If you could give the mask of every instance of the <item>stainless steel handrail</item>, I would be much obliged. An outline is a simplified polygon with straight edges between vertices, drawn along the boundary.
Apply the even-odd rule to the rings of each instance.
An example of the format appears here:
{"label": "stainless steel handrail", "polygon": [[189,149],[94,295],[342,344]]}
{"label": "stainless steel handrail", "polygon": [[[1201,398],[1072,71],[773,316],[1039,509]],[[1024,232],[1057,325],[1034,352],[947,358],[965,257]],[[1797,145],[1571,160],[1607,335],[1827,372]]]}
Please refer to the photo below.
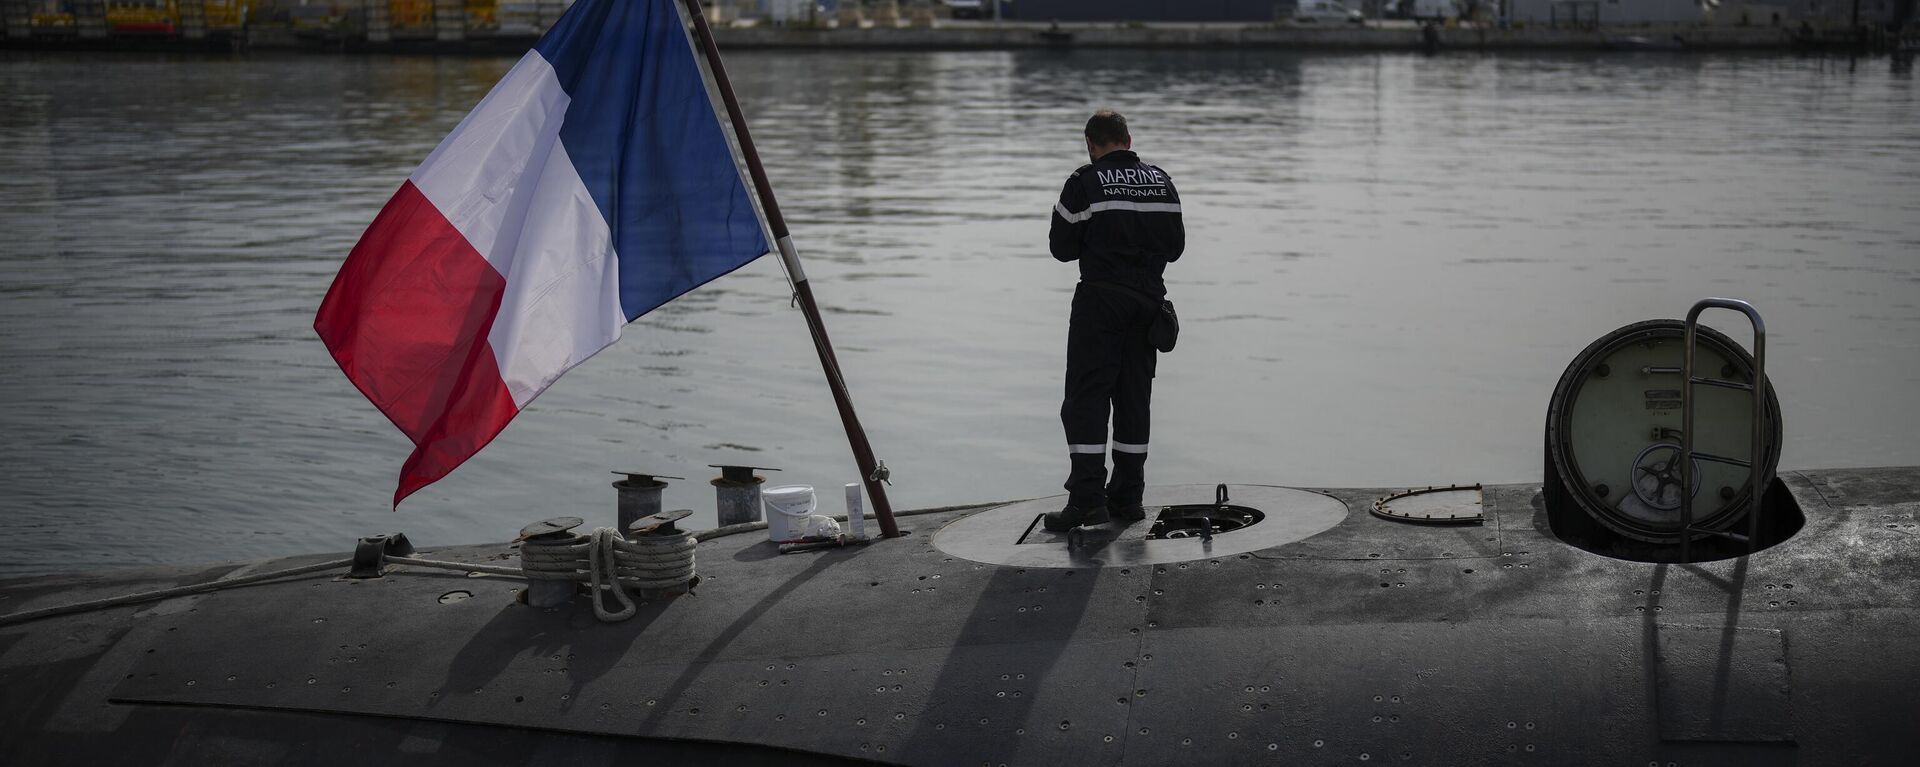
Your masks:
{"label": "stainless steel handrail", "polygon": [[[1746,542],[1750,556],[1756,544],[1762,497],[1772,480],[1763,461],[1766,448],[1763,438],[1768,387],[1765,372],[1765,327],[1760,315],[1750,303],[1738,299],[1707,298],[1695,304],[1686,317],[1683,364],[1681,444],[1679,460],[1680,504],[1682,529],[1680,563],[1690,562],[1690,543],[1694,532],[1703,532]],[[1753,401],[1750,471],[1751,490],[1748,531],[1746,535],[1713,530],[1695,530],[1693,523],[1693,478],[1691,474],[1695,458],[1693,420],[1693,391],[1696,384],[1729,388],[1723,380],[1696,377],[1694,373],[1699,316],[1709,308],[1721,308],[1742,312],[1750,322],[1754,337],[1754,365],[1752,385]],[[1736,465],[1739,461],[1707,454],[1697,454],[1703,459]]]}

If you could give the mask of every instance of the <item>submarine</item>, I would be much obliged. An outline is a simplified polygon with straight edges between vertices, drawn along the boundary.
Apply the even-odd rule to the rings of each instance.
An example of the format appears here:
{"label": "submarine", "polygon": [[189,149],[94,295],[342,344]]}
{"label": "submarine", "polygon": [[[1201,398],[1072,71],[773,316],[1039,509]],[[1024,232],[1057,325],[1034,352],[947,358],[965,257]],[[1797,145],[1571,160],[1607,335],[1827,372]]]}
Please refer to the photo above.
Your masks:
{"label": "submarine", "polygon": [[[673,512],[584,533],[580,519],[537,521],[516,541],[415,550],[400,535],[363,538],[355,553],[0,581],[0,763],[13,765],[190,764],[876,764],[929,765],[1171,764],[1908,765],[1920,716],[1920,467],[1776,470],[1784,425],[1764,367],[1764,327],[1744,302],[1710,298],[1683,320],[1638,321],[1605,334],[1575,356],[1547,402],[1541,483],[1400,488],[1292,488],[1245,478],[1148,488],[1146,520],[1051,533],[1033,524],[1059,497],[900,513],[898,536],[784,548],[755,523],[696,532],[675,529]],[[1696,321],[1708,309],[1745,311],[1755,327],[1752,352]],[[656,546],[676,564],[609,568],[601,580],[598,553]]]}

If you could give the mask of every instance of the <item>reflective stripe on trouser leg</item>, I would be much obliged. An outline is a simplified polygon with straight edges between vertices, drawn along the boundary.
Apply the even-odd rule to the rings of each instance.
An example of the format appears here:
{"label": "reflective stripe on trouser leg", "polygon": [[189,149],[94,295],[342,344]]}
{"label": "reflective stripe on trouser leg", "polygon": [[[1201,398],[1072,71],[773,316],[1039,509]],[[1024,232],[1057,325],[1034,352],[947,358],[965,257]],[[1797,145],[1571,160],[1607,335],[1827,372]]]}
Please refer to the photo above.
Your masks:
{"label": "reflective stripe on trouser leg", "polygon": [[[1070,451],[1071,469],[1064,487],[1069,493],[1069,504],[1081,507],[1095,507],[1105,504],[1107,424],[1116,387],[1121,375],[1121,346],[1123,325],[1110,302],[1093,288],[1081,283],[1076,289],[1072,305],[1061,418]],[[1084,453],[1072,446],[1094,447]]]}

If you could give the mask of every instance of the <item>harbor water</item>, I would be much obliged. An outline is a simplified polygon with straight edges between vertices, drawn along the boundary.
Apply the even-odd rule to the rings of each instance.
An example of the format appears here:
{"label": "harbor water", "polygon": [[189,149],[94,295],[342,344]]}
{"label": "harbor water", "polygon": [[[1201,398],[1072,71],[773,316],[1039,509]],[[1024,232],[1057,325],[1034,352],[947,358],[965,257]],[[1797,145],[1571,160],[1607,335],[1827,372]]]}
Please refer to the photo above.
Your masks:
{"label": "harbor water", "polygon": [[[1174,177],[1184,201],[1189,250],[1167,273],[1185,327],[1179,350],[1160,359],[1149,476],[1154,483],[1367,486],[1538,481],[1546,401],[1568,360],[1595,337],[1634,320],[1682,316],[1697,297],[1748,298],[1769,322],[1768,361],[1787,424],[1781,469],[1920,464],[1920,94],[1909,69],[1884,59],[1682,54],[1448,55],[1084,51],[739,53],[728,62],[876,450],[892,469],[897,509],[1056,494],[1067,462],[1057,417],[1068,301],[1077,273],[1046,254],[1047,216],[1064,177],[1084,160],[1079,126],[1099,106],[1128,114],[1139,153]],[[392,511],[393,483],[411,444],[345,380],[311,330],[313,314],[341,261],[396,186],[513,62],[513,58],[0,54],[0,521],[14,537],[0,576],[133,564],[228,561],[349,548],[354,536],[399,530],[425,545],[505,539],[532,519],[568,514],[612,524],[614,468],[689,477],[666,490],[665,508],[695,508],[695,528],[713,524],[713,463],[779,467],[770,482],[835,487],[858,479],[825,385],[776,260],[763,259],[641,318],[620,342],[560,380],[473,461]],[[1711,321],[1745,343],[1742,321],[1725,315]]]}

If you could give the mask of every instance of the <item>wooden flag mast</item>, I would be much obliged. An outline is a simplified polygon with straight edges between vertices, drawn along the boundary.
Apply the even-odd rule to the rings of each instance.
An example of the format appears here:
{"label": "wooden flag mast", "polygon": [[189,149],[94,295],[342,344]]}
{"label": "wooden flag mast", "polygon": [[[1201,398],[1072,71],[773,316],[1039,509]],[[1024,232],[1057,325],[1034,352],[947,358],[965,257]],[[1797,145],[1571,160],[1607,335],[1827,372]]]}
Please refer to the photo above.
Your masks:
{"label": "wooden flag mast", "polygon": [[883,537],[897,537],[899,533],[883,484],[886,477],[884,466],[876,462],[872,449],[855,412],[808,280],[803,270],[783,217],[750,135],[749,130],[721,60],[717,46],[698,0],[681,0],[685,6],[726,109],[777,248],[789,275],[831,390]]}

